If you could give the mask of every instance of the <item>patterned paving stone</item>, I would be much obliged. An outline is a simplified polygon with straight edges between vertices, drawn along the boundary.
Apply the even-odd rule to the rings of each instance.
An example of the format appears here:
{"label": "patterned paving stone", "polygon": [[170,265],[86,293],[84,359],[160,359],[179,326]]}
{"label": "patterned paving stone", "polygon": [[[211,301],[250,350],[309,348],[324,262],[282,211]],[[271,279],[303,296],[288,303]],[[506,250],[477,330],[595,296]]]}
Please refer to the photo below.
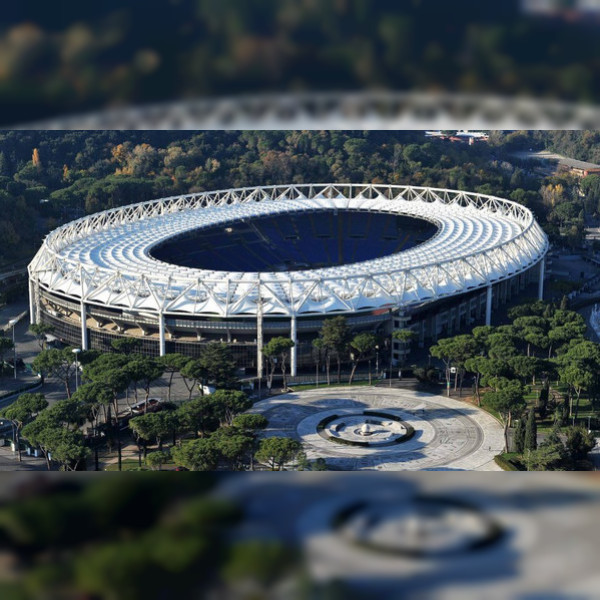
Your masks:
{"label": "patterned paving stone", "polygon": [[[343,470],[477,470],[501,470],[494,462],[494,456],[502,451],[504,445],[502,428],[498,421],[481,409],[454,399],[402,389],[360,388],[350,389],[346,388],[319,390],[287,394],[264,400],[254,405],[252,412],[264,414],[269,420],[269,426],[263,435],[293,437],[301,441],[309,459],[324,457],[331,468]],[[384,410],[400,418],[416,430],[412,439],[393,445],[366,447],[348,446],[333,442],[318,433],[317,426],[325,418],[332,415],[360,414],[367,409]]]}

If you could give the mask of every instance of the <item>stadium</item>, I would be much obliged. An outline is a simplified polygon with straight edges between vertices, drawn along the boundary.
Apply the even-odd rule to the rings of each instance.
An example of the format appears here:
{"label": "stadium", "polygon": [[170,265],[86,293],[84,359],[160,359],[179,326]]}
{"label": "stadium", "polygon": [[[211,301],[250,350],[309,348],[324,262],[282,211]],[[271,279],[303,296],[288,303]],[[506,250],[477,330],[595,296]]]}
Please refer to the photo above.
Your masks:
{"label": "stadium", "polygon": [[[28,268],[31,321],[52,324],[60,341],[86,349],[108,350],[113,339],[124,336],[140,338],[142,351],[153,356],[177,352],[196,357],[204,344],[217,339],[230,345],[240,367],[262,374],[261,347],[273,336],[285,335],[297,342],[290,359],[292,376],[303,366],[313,365],[312,342],[326,318],[343,314],[354,331],[369,331],[388,337],[394,328],[409,327],[416,332],[419,344],[461,331],[474,323],[491,323],[492,310],[537,281],[539,297],[543,294],[544,258],[548,248],[548,240],[529,209],[499,197],[454,190],[375,184],[306,184],[255,187],[204,192],[155,200],[112,209],[81,218],[50,232]],[[392,358],[401,359],[402,347],[396,345]]]}

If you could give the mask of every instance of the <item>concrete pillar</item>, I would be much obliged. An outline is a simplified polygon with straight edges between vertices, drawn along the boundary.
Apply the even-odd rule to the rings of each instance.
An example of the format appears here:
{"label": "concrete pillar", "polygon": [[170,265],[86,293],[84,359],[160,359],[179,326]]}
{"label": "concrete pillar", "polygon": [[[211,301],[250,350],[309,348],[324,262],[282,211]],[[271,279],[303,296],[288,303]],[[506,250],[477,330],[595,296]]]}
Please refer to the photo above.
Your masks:
{"label": "concrete pillar", "polygon": [[485,324],[489,326],[491,324],[492,302],[492,298],[493,296],[492,291],[493,287],[491,284],[487,286],[486,307],[486,319]]}
{"label": "concrete pillar", "polygon": [[297,375],[297,321],[295,315],[291,317],[291,330],[290,337],[295,345],[291,348],[290,361],[290,366],[291,376],[294,377]]}
{"label": "concrete pillar", "polygon": [[545,257],[540,262],[539,272],[538,293],[538,299],[543,300],[544,285],[545,267]]}
{"label": "concrete pillar", "polygon": [[88,342],[87,319],[87,312],[85,302],[82,301],[80,305],[81,330],[81,350],[88,350]]}
{"label": "concrete pillar", "polygon": [[420,348],[424,347],[426,331],[426,326],[425,319],[421,318],[419,325],[419,346]]}
{"label": "concrete pillar", "polygon": [[36,323],[35,296],[35,289],[33,280],[29,279],[29,301],[30,323],[32,325]]}
{"label": "concrete pillar", "polygon": [[158,317],[159,323],[159,355],[163,357],[166,353],[165,330],[165,322],[164,315],[160,312]]}

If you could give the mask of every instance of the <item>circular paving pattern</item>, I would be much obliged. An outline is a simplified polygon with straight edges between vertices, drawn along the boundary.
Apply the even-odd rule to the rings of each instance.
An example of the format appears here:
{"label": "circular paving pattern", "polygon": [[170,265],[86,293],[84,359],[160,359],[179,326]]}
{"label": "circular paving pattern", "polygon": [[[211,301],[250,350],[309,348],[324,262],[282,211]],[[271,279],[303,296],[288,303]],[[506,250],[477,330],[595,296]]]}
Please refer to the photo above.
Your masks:
{"label": "circular paving pattern", "polygon": [[494,456],[502,452],[504,444],[502,426],[491,415],[476,407],[460,401],[418,391],[359,387],[316,390],[286,394],[264,400],[254,405],[252,412],[261,413],[270,421],[264,435],[292,437],[301,441],[309,459],[325,458],[330,469],[346,470],[501,470],[494,462]]}

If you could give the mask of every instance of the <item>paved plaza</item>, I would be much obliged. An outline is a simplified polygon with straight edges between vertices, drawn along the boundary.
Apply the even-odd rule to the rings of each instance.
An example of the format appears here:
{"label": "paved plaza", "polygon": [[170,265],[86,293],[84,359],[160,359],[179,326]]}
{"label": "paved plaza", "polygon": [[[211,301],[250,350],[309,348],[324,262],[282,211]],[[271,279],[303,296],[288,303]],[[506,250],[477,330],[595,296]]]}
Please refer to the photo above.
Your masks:
{"label": "paved plaza", "polygon": [[[254,405],[252,412],[261,413],[269,419],[269,425],[264,435],[292,437],[301,441],[309,459],[326,458],[329,468],[337,470],[380,470],[387,471],[410,470],[472,470],[495,471],[502,470],[494,463],[494,456],[502,452],[504,445],[502,425],[483,410],[464,402],[418,391],[369,387],[318,390],[285,394],[264,400]],[[319,430],[319,424],[329,417],[337,415],[346,420],[362,415],[364,410],[379,410],[395,416],[414,428],[414,434],[409,440],[383,446],[359,447],[336,443]]]}

